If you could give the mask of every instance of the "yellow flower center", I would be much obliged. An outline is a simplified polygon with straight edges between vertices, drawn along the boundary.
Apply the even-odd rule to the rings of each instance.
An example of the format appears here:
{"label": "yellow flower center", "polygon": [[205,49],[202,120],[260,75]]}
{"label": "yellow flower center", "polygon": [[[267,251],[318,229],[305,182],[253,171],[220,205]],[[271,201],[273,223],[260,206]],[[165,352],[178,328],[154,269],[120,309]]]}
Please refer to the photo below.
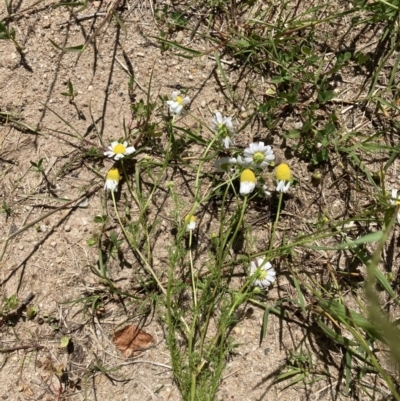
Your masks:
{"label": "yellow flower center", "polygon": [[183,105],[183,98],[181,96],[177,96],[176,98],[176,102],[180,104],[178,105]]}
{"label": "yellow flower center", "polygon": [[264,269],[260,269],[257,274],[257,278],[260,280],[264,280],[265,279],[267,275],[267,271]]}
{"label": "yellow flower center", "polygon": [[124,154],[126,151],[126,147],[122,144],[118,143],[113,149],[114,153],[117,154]]}
{"label": "yellow flower center", "polygon": [[277,180],[282,181],[290,181],[291,177],[291,171],[288,165],[284,163],[281,163],[276,169],[276,176]]}
{"label": "yellow flower center", "polygon": [[240,182],[249,182],[256,183],[256,178],[253,172],[249,169],[246,169],[241,173],[240,178]]}
{"label": "yellow flower center", "polygon": [[253,161],[258,164],[263,162],[265,158],[265,157],[264,153],[263,153],[259,151],[257,152],[255,152],[253,156]]}
{"label": "yellow flower center", "polygon": [[186,215],[185,218],[185,223],[188,224],[192,222],[196,222],[197,218],[196,217],[192,215],[193,216]]}
{"label": "yellow flower center", "polygon": [[217,129],[218,135],[219,135],[223,138],[230,137],[229,131],[225,124],[221,124],[223,123],[219,124]]}
{"label": "yellow flower center", "polygon": [[117,168],[113,168],[109,170],[107,174],[107,179],[112,180],[119,182],[120,178],[120,176],[119,172]]}

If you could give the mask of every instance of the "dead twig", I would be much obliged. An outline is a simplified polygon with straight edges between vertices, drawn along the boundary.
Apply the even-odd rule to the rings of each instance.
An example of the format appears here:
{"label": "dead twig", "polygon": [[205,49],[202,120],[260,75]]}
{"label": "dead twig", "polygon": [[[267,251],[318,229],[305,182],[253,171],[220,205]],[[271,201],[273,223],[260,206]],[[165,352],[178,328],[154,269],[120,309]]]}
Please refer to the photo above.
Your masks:
{"label": "dead twig", "polygon": [[53,214],[71,205],[76,204],[77,207],[81,201],[90,196],[99,190],[103,185],[99,185],[77,198],[59,207],[40,217],[29,223],[21,228],[10,235],[5,239],[2,251],[0,255],[0,263],[4,256],[8,243],[10,240],[26,230],[31,227]]}
{"label": "dead twig", "polygon": [[0,353],[6,353],[13,352],[19,350],[27,350],[31,349],[38,350],[44,349],[44,346],[38,345],[20,345],[22,346],[18,346],[9,348],[0,348]]}

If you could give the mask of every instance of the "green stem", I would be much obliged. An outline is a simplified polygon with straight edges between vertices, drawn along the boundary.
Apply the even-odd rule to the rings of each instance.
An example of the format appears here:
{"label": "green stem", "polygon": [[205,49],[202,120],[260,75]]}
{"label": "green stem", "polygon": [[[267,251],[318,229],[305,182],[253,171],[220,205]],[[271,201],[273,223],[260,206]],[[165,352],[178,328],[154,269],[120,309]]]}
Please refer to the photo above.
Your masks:
{"label": "green stem", "polygon": [[195,282],[194,268],[193,265],[192,245],[192,240],[193,232],[194,231],[190,230],[189,235],[189,250],[190,266],[192,283],[192,287],[194,303],[194,309],[197,310],[197,294]]}
{"label": "green stem", "polygon": [[137,204],[140,211],[140,204],[138,199],[136,195],[133,191],[129,181],[128,176],[126,172],[123,160],[121,160],[121,164],[123,172],[124,177],[128,187],[128,189],[131,195]]}
{"label": "green stem", "polygon": [[[202,359],[204,345],[206,333],[207,333],[211,315],[214,309],[214,305],[213,302],[210,302],[210,307],[207,313],[205,324],[203,326],[202,333],[200,341],[200,359]],[[242,223],[247,204],[248,197],[245,195],[240,215],[239,220],[234,233],[230,241],[232,243],[234,241]],[[214,289],[213,296],[214,300],[216,294],[219,289],[217,284]],[[225,258],[223,254],[222,254],[218,261],[222,263]],[[221,243],[220,247],[225,246],[226,240],[225,243]],[[225,239],[229,236],[229,233],[226,233]],[[219,273],[221,273],[221,266],[219,266]],[[227,252],[229,252],[230,247],[227,247]],[[217,280],[219,281],[220,276]]]}
{"label": "green stem", "polygon": [[272,230],[269,248],[267,256],[268,261],[271,257],[271,255],[274,243],[275,236],[277,225],[279,220],[282,202],[283,196],[283,192],[280,192],[278,206],[276,217]]}
{"label": "green stem", "polygon": [[110,191],[113,202],[114,209],[119,223],[122,231],[123,231],[125,237],[132,250],[137,253],[140,257],[146,268],[151,274],[158,285],[163,294],[166,295],[166,291],[159,280],[154,271],[142,254],[138,248],[134,249],[129,240],[129,237],[121,221],[116,204],[114,191]]}

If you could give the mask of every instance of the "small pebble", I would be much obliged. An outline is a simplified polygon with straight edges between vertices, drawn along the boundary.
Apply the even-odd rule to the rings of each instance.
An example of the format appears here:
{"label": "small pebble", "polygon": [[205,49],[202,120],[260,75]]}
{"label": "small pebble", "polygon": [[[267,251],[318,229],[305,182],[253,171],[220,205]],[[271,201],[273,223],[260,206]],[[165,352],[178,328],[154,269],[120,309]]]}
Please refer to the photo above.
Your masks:
{"label": "small pebble", "polygon": [[91,84],[90,86],[89,84],[88,89],[89,92],[93,90],[93,86]]}
{"label": "small pebble", "polygon": [[243,120],[248,118],[248,113],[246,112],[244,112],[240,114],[240,118],[243,119]]}
{"label": "small pebble", "polygon": [[19,250],[23,250],[24,249],[24,245],[20,244],[18,247]]}
{"label": "small pebble", "polygon": [[182,44],[183,38],[183,31],[179,31],[176,36],[176,40],[175,38],[176,43],[180,44],[181,42]]}
{"label": "small pebble", "polygon": [[140,52],[135,54],[139,57],[145,57],[145,54]]}
{"label": "small pebble", "polygon": [[54,248],[55,246],[56,248],[57,243],[54,241],[52,242],[51,243],[50,245]]}
{"label": "small pebble", "polygon": [[204,100],[200,102],[202,103],[200,104],[202,108],[205,108],[206,106],[206,101]]}
{"label": "small pebble", "polygon": [[71,226],[70,225],[66,225],[64,228],[64,229],[66,232],[70,232],[71,230]]}
{"label": "small pebble", "polygon": [[47,230],[47,226],[44,224],[40,224],[40,228],[41,232],[46,232]]}

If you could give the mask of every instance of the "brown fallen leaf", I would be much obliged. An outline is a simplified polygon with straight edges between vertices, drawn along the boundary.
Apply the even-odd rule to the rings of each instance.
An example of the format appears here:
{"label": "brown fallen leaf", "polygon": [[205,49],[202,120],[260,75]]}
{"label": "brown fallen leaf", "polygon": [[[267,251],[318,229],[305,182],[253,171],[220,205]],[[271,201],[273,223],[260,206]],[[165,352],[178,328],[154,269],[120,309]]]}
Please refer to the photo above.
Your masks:
{"label": "brown fallen leaf", "polygon": [[138,355],[139,353],[143,351],[155,342],[153,337],[149,334],[134,325],[129,325],[115,332],[114,335],[113,340],[115,344],[122,353],[127,358]]}

